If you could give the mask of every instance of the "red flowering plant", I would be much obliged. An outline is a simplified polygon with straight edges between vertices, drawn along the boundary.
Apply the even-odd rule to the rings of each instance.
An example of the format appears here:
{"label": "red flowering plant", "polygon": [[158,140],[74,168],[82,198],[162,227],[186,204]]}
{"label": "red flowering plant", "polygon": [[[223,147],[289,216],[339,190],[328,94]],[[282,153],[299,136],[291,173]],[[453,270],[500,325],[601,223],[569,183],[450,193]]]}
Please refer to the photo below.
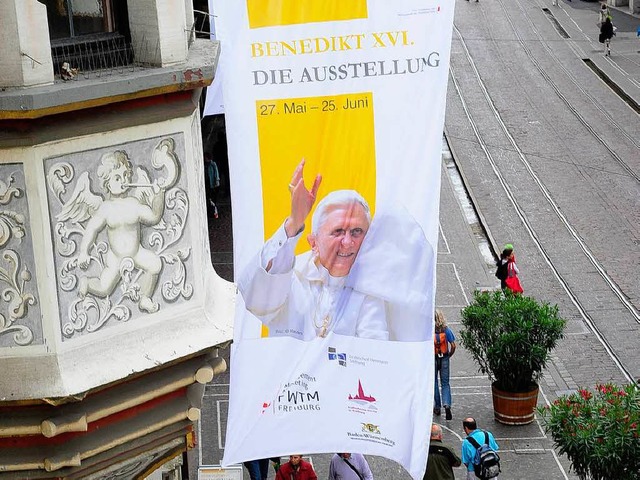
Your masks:
{"label": "red flowering plant", "polygon": [[639,478],[640,466],[640,387],[634,384],[621,387],[611,384],[599,385],[592,394],[590,390],[581,389],[576,393],[558,398],[552,405],[538,409],[545,429],[551,436],[560,454],[565,454],[571,462],[571,466],[581,480],[631,480]]}

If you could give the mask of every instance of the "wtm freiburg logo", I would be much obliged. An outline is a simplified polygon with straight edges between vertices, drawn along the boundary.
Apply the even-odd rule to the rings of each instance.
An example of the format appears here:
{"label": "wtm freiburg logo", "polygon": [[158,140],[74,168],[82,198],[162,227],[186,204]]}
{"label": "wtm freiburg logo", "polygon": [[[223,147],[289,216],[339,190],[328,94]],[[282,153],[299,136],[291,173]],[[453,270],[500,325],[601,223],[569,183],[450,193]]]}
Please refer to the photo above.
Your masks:
{"label": "wtm freiburg logo", "polygon": [[315,386],[317,382],[315,377],[305,373],[301,373],[292,381],[286,383],[282,386],[275,399],[262,402],[261,414],[272,414],[280,415],[303,411],[317,411],[321,410],[320,392]]}

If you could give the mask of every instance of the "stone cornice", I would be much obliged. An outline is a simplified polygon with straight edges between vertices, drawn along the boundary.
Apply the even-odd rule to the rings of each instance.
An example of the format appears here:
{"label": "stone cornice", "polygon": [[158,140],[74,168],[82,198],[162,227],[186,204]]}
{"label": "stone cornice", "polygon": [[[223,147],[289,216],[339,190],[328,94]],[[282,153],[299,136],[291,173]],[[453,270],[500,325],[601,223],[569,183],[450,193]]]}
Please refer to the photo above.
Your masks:
{"label": "stone cornice", "polygon": [[212,82],[219,57],[219,43],[206,40],[198,39],[192,45],[186,62],[171,66],[154,68],[135,68],[131,71],[124,67],[122,73],[117,72],[97,78],[84,79],[80,73],[78,79],[65,82],[61,80],[50,85],[18,89],[10,89],[0,92],[0,120],[19,119],[33,119],[51,115],[101,106],[109,104],[199,88],[207,86]]}

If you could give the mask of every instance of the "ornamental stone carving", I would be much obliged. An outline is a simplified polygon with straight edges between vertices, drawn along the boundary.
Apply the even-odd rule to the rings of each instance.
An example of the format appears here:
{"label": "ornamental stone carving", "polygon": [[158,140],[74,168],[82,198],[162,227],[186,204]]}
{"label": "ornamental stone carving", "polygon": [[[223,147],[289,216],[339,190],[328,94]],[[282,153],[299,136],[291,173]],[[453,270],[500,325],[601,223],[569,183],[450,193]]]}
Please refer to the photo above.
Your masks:
{"label": "ornamental stone carving", "polygon": [[23,168],[21,164],[1,164],[0,170],[0,348],[43,344],[43,335],[37,287],[34,277],[35,265],[33,253],[32,236],[28,224],[29,216]]}
{"label": "ornamental stone carving", "polygon": [[185,151],[183,134],[144,140],[47,159],[45,165],[56,269],[62,336],[66,340],[85,335],[116,324],[155,313],[167,305],[189,300],[193,293],[193,284],[189,281],[191,244],[186,226],[189,213],[189,201],[181,166]]}

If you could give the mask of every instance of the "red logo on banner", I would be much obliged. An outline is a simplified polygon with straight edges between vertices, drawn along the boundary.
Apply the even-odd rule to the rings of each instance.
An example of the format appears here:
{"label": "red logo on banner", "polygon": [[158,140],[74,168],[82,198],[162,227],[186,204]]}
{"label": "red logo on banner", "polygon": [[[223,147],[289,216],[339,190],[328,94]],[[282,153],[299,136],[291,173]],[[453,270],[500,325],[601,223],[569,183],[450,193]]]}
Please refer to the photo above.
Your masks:
{"label": "red logo on banner", "polygon": [[368,395],[364,392],[361,381],[359,379],[357,393],[354,395],[349,394],[348,399],[349,403],[348,408],[349,411],[354,413],[365,414],[375,413],[379,410],[376,405],[376,399],[374,396]]}
{"label": "red logo on banner", "polygon": [[358,392],[355,396],[349,395],[349,400],[354,400],[361,401],[367,403],[372,403],[376,401],[375,397],[366,395],[365,394],[361,384],[361,381],[359,379],[358,386]]}

